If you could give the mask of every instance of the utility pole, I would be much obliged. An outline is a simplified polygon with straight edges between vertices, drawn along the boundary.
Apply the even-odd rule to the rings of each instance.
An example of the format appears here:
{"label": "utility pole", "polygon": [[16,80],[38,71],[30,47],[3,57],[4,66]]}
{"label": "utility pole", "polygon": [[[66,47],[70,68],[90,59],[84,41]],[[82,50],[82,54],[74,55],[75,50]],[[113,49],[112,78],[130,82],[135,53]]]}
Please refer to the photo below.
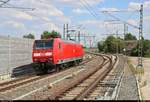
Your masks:
{"label": "utility pole", "polygon": [[139,31],[139,45],[138,58],[138,66],[136,67],[140,68],[143,68],[143,64],[142,60],[143,52],[142,53],[143,47],[143,4],[141,4],[140,13],[140,18]]}
{"label": "utility pole", "polygon": [[118,30],[116,31],[117,43],[117,52],[116,50],[118,56],[118,54],[119,50],[118,52],[119,47],[118,44],[119,46],[118,42],[119,44],[118,39]]}
{"label": "utility pole", "polygon": [[80,44],[80,31],[78,31],[78,41]]}
{"label": "utility pole", "polygon": [[91,38],[89,39],[90,43],[90,48],[92,48]]}
{"label": "utility pole", "polygon": [[126,24],[124,22],[124,53],[126,57],[126,49],[127,51],[126,46],[125,38],[126,34]]}
{"label": "utility pole", "polygon": [[95,36],[93,36],[93,48],[94,46],[95,40]]}
{"label": "utility pole", "polygon": [[63,26],[63,38],[65,41],[65,35],[66,31],[65,24]]}
{"label": "utility pole", "polygon": [[68,28],[68,24],[66,24],[66,29],[67,41],[69,37],[68,31],[69,32]]}
{"label": "utility pole", "polygon": [[124,39],[125,41],[126,29],[126,24],[124,24]]}
{"label": "utility pole", "polygon": [[[92,36],[88,35],[81,35],[81,32],[79,30],[78,34],[77,38],[78,36],[78,40],[80,43],[82,37],[84,41],[85,46],[87,43],[88,42],[90,44],[90,48],[92,45],[92,39],[94,43],[95,38],[94,34],[93,36],[91,35]],[[70,37],[75,37],[77,35],[70,35]],[[89,40],[87,41],[85,40]],[[88,39],[86,39],[86,38],[87,38]]]}
{"label": "utility pole", "polygon": [[77,37],[78,36],[75,32],[75,36],[74,38],[76,42],[77,40],[76,36]]}
{"label": "utility pole", "polygon": [[84,35],[84,44],[86,48],[86,37]]}

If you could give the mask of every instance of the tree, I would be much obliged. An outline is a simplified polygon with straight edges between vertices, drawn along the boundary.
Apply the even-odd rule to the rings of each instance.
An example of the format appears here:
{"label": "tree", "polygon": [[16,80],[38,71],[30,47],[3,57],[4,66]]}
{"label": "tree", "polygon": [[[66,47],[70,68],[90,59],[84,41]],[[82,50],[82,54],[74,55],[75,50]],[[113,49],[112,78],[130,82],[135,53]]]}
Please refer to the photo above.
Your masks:
{"label": "tree", "polygon": [[125,40],[137,40],[136,36],[132,35],[131,33],[127,33],[125,36]]}
{"label": "tree", "polygon": [[131,50],[131,56],[138,56],[138,44],[136,47]]}
{"label": "tree", "polygon": [[115,53],[116,52],[117,42],[116,38],[113,36],[108,36],[104,43],[104,47],[105,45],[104,49],[107,54],[108,52],[111,53]]}
{"label": "tree", "polygon": [[104,46],[103,42],[98,42],[98,44],[97,44],[99,52],[103,52],[104,50]]}
{"label": "tree", "polygon": [[119,53],[123,52],[124,44],[124,43],[123,39],[119,38],[120,37],[117,38],[113,36],[108,36],[104,42],[98,42],[97,46],[98,45],[99,52],[112,53],[116,53],[117,52]]}
{"label": "tree", "polygon": [[[138,41],[136,37],[137,36],[135,36],[130,33],[128,33],[127,35],[126,33],[125,40],[128,40],[134,40],[130,42],[130,41],[129,42],[125,44],[123,39],[119,38],[119,37],[117,38],[113,36],[108,36],[104,42],[100,41],[99,43],[98,41],[97,47],[98,45],[99,52],[112,53],[116,53],[117,51],[117,46],[118,48],[118,53],[122,53],[125,45],[126,45],[126,47],[128,54],[130,54],[132,56],[138,56],[139,48],[139,44],[137,43]],[[143,54],[143,57],[150,57],[150,40],[145,40],[143,36],[142,38],[143,46],[143,51],[142,49]]]}
{"label": "tree", "polygon": [[57,32],[53,30],[51,33],[51,37],[53,38],[57,37],[61,37],[60,33]]}
{"label": "tree", "polygon": [[25,35],[24,34],[23,38],[34,39],[35,39],[34,35],[30,33],[31,34]]}
{"label": "tree", "polygon": [[143,43],[143,55],[146,57],[150,57],[150,40],[144,40]]}
{"label": "tree", "polygon": [[115,39],[117,39],[118,47],[118,53],[122,53],[125,45],[124,42],[124,40],[119,37],[117,38]]}
{"label": "tree", "polygon": [[61,37],[60,33],[57,32],[53,30],[52,32],[44,31],[41,35],[41,39],[45,39],[52,38]]}
{"label": "tree", "polygon": [[48,31],[44,31],[42,35],[41,34],[41,39],[48,38],[50,37],[50,33]]}

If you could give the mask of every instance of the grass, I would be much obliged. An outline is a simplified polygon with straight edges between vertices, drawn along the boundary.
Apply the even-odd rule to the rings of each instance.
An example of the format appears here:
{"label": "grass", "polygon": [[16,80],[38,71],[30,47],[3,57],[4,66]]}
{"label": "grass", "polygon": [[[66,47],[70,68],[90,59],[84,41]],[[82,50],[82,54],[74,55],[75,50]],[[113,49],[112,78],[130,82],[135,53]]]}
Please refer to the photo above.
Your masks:
{"label": "grass", "polygon": [[137,74],[137,72],[133,65],[132,65],[130,60],[128,58],[127,62],[129,66],[129,67],[131,70],[133,74]]}
{"label": "grass", "polygon": [[133,74],[138,75],[136,74],[140,75],[138,74],[143,75],[144,75],[144,68],[135,68],[132,64],[130,60],[129,61],[129,58],[127,62],[130,68],[133,73]]}

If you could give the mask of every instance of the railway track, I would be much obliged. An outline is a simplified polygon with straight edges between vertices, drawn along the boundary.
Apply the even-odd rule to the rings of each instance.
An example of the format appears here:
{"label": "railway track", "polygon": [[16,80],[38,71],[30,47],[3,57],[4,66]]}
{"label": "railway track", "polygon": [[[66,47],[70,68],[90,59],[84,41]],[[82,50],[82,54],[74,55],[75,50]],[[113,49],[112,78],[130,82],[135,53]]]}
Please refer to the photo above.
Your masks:
{"label": "railway track", "polygon": [[[31,92],[27,91],[23,93],[23,91],[21,96],[14,95],[11,99],[18,100],[23,99],[44,100],[42,99],[51,100],[93,100],[98,99],[102,100],[107,96],[112,96],[110,95],[111,93],[113,97],[115,92],[115,97],[117,96],[117,92],[115,91],[118,91],[119,87],[118,87],[120,82],[122,73],[122,69],[117,68],[113,68],[116,67],[117,60],[120,64],[119,68],[123,63],[120,63],[118,57],[109,55],[103,55],[95,53],[87,52],[91,54],[96,58],[97,56],[101,57],[99,65],[97,64],[90,68],[87,68],[79,69],[83,71],[82,72],[78,71],[77,70],[75,74],[71,74],[71,77],[67,77],[61,78],[61,76],[59,75],[61,79],[56,78],[52,81],[49,80],[52,80],[47,78],[48,82],[46,82],[44,87],[39,87],[32,91]],[[45,81],[41,81],[40,80],[33,77],[33,78],[34,81],[29,82],[33,79],[32,78],[30,79],[23,78],[23,80],[17,78],[14,84],[13,81],[9,81],[12,85],[7,84],[6,86],[5,85],[4,82],[2,86],[0,86],[0,89],[4,87],[4,86],[10,87],[5,89],[4,89],[1,91],[0,92],[6,92],[5,95],[10,94],[10,92],[7,93],[7,89],[8,90],[10,91],[13,87],[18,88],[16,87],[23,86],[24,84],[20,84],[19,86],[19,83],[25,82],[25,84],[31,83],[35,82],[36,81],[40,83]],[[84,65],[84,64],[89,62],[93,60],[94,59],[91,59],[87,60],[83,60],[85,61],[79,65]],[[113,80],[113,83],[109,84],[108,81],[110,81]],[[30,91],[32,89],[28,87],[28,85],[26,85],[26,88],[27,86]],[[40,78],[42,79],[41,77],[45,77],[47,76],[40,76]],[[62,72],[66,70],[68,70],[66,69],[64,70],[62,70]],[[20,93],[18,89],[17,93]],[[51,74],[55,74],[57,73],[53,73]],[[50,74],[49,77],[51,76]],[[27,81],[22,81],[25,80]],[[45,79],[43,78],[45,80],[46,78]]]}
{"label": "railway track", "polygon": [[29,83],[35,80],[41,79],[40,78],[39,76],[27,76],[29,77],[24,77],[13,80],[6,82],[0,84],[0,92],[5,92],[3,91],[11,90],[13,88],[18,87],[27,83]]}
{"label": "railway track", "polygon": [[[49,75],[36,76],[36,75],[25,76],[20,78],[14,79],[13,80],[1,83],[0,84],[0,93],[4,92],[9,91],[16,88],[27,84],[32,83],[36,81],[44,79],[49,77],[55,74],[68,70],[70,68],[66,68],[66,69],[61,70],[58,72],[53,72]],[[92,58],[84,60],[83,62],[78,65],[78,66],[83,65],[91,61],[95,56],[92,57]]]}
{"label": "railway track", "polygon": [[[98,58],[100,62],[96,61],[94,65],[91,65],[89,64],[91,67],[86,66],[87,68],[77,74],[76,74],[72,76],[68,77],[61,79],[63,78],[53,81],[55,82],[50,83],[47,85],[29,93],[15,99],[19,99],[40,100],[61,100],[65,99],[66,101],[66,95],[73,89],[75,89],[76,91],[76,87],[78,87],[79,85],[79,90],[77,89],[78,94],[73,92],[73,96],[72,94],[71,99],[77,99],[75,100],[81,99],[90,93],[92,88],[96,87],[97,83],[104,78],[105,78],[106,74],[108,74],[111,69],[112,69],[113,65],[116,61],[112,61],[112,57],[110,57],[106,55],[94,54],[95,55],[101,57],[99,58]],[[60,80],[63,80],[58,83],[56,82]],[[97,63],[99,63],[99,66],[97,66]],[[79,84],[80,85],[82,86],[80,88]],[[70,96],[69,99],[70,101]]]}
{"label": "railway track", "polygon": [[[74,78],[76,78],[76,76],[78,76],[78,75],[83,75],[82,73],[86,74],[90,72],[91,73],[91,71],[88,70],[93,70],[93,69],[89,69],[90,67],[87,66],[95,66],[98,63],[98,59],[100,62],[99,63],[101,63],[101,61],[102,59],[97,56],[92,60],[93,61],[82,66],[78,66],[77,69],[76,68],[72,68],[77,71],[73,71],[73,70],[70,72],[69,73],[63,73],[64,75],[62,75],[60,74],[60,75],[57,75],[58,77],[57,78],[50,78],[44,81],[48,81],[49,82],[43,83],[43,85],[42,86],[40,85],[40,87],[38,87],[36,85],[34,87],[37,87],[36,89],[34,88],[34,90],[32,89],[30,90],[30,92],[28,91],[28,93],[27,92],[24,92],[24,94],[17,96],[12,97],[13,100],[18,100],[18,99],[20,100],[20,99],[24,100],[25,99],[25,100],[28,99],[28,100],[42,100],[45,99],[45,97],[49,96],[51,94],[51,92],[54,94],[55,92],[59,92],[55,90],[55,92],[53,93],[53,91],[51,91],[51,89],[53,90],[54,87],[56,87],[56,89],[58,89],[60,91],[61,90],[60,87],[63,89],[65,89],[65,88],[63,88],[64,86],[70,86],[70,84],[72,84],[72,81],[74,81]],[[66,82],[66,81],[68,82],[69,81],[69,85],[68,84],[64,84],[64,82]],[[81,80],[82,78],[79,77],[77,81]],[[38,83],[41,84],[41,82]],[[59,87],[56,86],[59,85]],[[29,90],[30,88],[27,89]],[[73,80],[72,79],[73,78]],[[73,82],[74,83],[74,82]],[[50,90],[49,90],[50,89]]]}
{"label": "railway track", "polygon": [[124,69],[125,61],[123,57],[123,56],[118,55],[120,56],[118,56],[119,58],[117,63],[119,63],[114,66],[114,67],[107,75],[103,80],[99,81],[97,85],[95,85],[97,86],[92,89],[94,90],[89,93],[87,95],[84,99],[85,100],[117,100],[120,89],[120,88],[122,81],[124,73]]}
{"label": "railway track", "polygon": [[[11,80],[6,82],[0,83],[0,92],[5,92],[3,91],[10,90],[12,88],[14,88],[20,86],[24,84],[29,83],[33,81],[35,81],[49,76],[47,75],[41,76],[31,75],[29,76],[23,76],[19,78]],[[80,63],[79,65],[82,65],[91,61],[93,58],[86,60]],[[63,69],[65,70],[61,70],[58,72],[53,72],[53,74],[59,73],[59,72],[67,70],[68,69]]]}
{"label": "railway track", "polygon": [[54,98],[57,100],[83,100],[96,86],[101,79],[102,81],[104,77],[105,79],[105,77],[113,67],[116,62],[116,60],[113,62],[111,58],[112,57],[109,57],[105,55],[105,57],[103,54],[103,62],[96,71],[92,73],[82,81],[76,85],[74,87],[70,88],[64,92],[59,95],[58,95]]}

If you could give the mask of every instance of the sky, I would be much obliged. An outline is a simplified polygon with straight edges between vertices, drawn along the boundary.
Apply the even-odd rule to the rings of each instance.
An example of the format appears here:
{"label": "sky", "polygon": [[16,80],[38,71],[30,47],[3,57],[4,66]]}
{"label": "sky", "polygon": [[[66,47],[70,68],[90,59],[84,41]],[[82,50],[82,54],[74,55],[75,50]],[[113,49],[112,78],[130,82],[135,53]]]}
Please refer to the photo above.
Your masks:
{"label": "sky", "polygon": [[[96,36],[95,42],[102,40],[104,40],[108,34],[116,33],[118,30],[118,32],[122,38],[124,29],[123,22],[118,21],[114,22],[109,22],[107,21],[116,20],[112,16],[108,15],[110,14],[128,23],[129,23],[138,27],[139,25],[139,12],[136,11],[140,9],[140,6],[141,2],[144,6],[143,29],[143,34],[145,38],[150,39],[150,31],[149,27],[150,23],[150,0],[10,0],[7,4],[3,5],[3,7],[7,7],[14,6],[15,7],[34,8],[34,10],[26,10],[10,8],[1,8],[0,6],[0,35],[16,37],[21,37],[26,34],[32,33],[35,35],[36,39],[40,39],[40,36],[42,32],[46,30],[48,31],[55,30],[61,33],[62,35],[63,31],[63,25],[67,23],[69,24],[69,28],[71,29],[75,29],[80,30],[82,35],[85,35]],[[130,32],[134,35],[138,37],[138,29],[128,25],[128,32]],[[115,11],[118,10],[127,10],[131,12],[109,12],[109,14],[103,13],[101,12],[104,11]],[[0,1],[8,1],[6,0],[0,0]],[[91,38],[88,38],[84,40],[87,40]],[[83,43],[87,41],[82,42]]]}

